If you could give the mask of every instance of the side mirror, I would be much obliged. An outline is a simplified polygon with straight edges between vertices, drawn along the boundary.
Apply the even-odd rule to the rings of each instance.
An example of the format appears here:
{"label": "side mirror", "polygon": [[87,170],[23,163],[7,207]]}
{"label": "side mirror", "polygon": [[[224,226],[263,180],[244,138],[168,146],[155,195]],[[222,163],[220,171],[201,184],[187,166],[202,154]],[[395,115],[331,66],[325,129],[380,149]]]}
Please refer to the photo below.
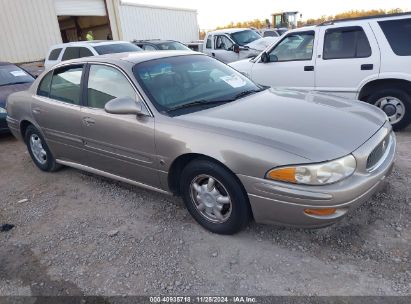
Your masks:
{"label": "side mirror", "polygon": [[275,55],[270,55],[269,57],[269,61],[272,62],[277,62],[278,61],[278,57]]}
{"label": "side mirror", "polygon": [[136,114],[134,115],[146,114],[143,110],[143,105],[141,101],[137,101],[129,97],[121,97],[113,99],[105,104],[105,110],[107,113],[114,114]]}
{"label": "side mirror", "polygon": [[270,58],[268,54],[266,52],[262,52],[261,56],[261,60],[263,63],[267,63],[270,62]]}
{"label": "side mirror", "polygon": [[236,53],[240,53],[240,46],[236,44],[234,44],[233,47],[233,51]]}

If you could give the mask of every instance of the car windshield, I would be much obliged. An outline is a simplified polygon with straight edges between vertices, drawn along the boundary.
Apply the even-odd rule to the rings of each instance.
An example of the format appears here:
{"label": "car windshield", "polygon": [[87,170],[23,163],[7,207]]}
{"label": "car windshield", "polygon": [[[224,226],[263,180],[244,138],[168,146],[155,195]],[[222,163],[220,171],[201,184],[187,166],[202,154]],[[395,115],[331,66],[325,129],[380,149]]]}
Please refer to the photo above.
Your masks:
{"label": "car windshield", "polygon": [[259,39],[262,38],[261,36],[254,31],[252,30],[243,30],[245,31],[241,31],[233,33],[230,34],[231,38],[233,39],[235,43],[241,46],[243,46],[254,41]]}
{"label": "car windshield", "polygon": [[162,112],[166,112],[170,115],[176,115],[180,113],[180,110],[198,110],[232,101],[249,94],[262,90],[260,87],[230,67],[218,61],[207,56],[199,55],[191,55],[189,56],[181,56],[162,58],[144,62],[135,65],[133,71],[136,78],[157,109]]}
{"label": "car windshield", "polygon": [[135,45],[131,43],[120,43],[116,44],[108,44],[96,46],[94,46],[94,48],[99,55],[109,54],[114,53],[118,53],[131,52],[142,51],[142,49]]}
{"label": "car windshield", "polygon": [[34,81],[34,78],[26,72],[18,67],[10,64],[11,65],[4,65],[0,66],[0,86],[10,85],[24,83],[30,83]]}
{"label": "car windshield", "polygon": [[160,50],[190,50],[190,49],[181,43],[174,41],[172,41],[170,42],[161,43],[157,44],[157,45]]}

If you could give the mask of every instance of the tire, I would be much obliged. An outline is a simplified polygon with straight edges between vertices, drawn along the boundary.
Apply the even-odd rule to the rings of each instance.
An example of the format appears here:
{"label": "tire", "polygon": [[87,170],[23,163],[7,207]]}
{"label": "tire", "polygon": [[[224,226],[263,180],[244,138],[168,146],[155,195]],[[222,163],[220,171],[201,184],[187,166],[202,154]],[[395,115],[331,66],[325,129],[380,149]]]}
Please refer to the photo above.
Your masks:
{"label": "tire", "polygon": [[[206,229],[214,233],[228,235],[236,233],[244,229],[251,219],[251,210],[247,195],[241,184],[235,175],[219,164],[206,160],[194,160],[187,165],[182,171],[180,183],[180,190],[185,204],[189,212],[198,223]],[[214,186],[208,185],[211,177],[214,181]]]}
{"label": "tire", "polygon": [[[394,130],[398,131],[405,128],[411,121],[411,96],[405,91],[401,89],[394,88],[390,89],[386,89],[380,90],[372,94],[367,100],[367,102],[376,106],[383,110],[389,118]],[[401,115],[399,109],[402,109],[402,113]],[[396,114],[392,115],[393,111]]]}
{"label": "tire", "polygon": [[61,165],[57,164],[46,142],[40,132],[32,125],[27,127],[25,135],[25,142],[30,155],[33,161],[38,168],[43,171],[49,172],[53,172],[61,168]]}

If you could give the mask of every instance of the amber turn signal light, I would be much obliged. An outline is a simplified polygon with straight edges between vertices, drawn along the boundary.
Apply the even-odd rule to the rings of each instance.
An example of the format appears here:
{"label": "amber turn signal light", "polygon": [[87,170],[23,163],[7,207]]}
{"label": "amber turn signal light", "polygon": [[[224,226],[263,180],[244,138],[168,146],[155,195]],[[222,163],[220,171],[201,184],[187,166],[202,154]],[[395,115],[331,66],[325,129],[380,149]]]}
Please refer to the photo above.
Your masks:
{"label": "amber turn signal light", "polygon": [[296,170],[295,168],[289,167],[290,168],[286,168],[274,169],[268,172],[267,176],[271,179],[273,180],[289,182],[294,183],[296,183],[296,177],[295,179]]}

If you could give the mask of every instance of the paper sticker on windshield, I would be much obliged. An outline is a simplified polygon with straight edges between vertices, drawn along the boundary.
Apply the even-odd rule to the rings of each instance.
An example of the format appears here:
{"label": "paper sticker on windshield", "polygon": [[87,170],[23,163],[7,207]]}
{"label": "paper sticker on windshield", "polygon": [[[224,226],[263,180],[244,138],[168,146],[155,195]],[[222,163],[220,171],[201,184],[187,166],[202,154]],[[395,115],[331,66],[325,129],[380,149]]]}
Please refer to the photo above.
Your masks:
{"label": "paper sticker on windshield", "polygon": [[17,77],[22,77],[27,76],[27,72],[26,74],[25,72],[20,70],[15,70],[17,71],[13,71],[9,72],[14,76]]}
{"label": "paper sticker on windshield", "polygon": [[232,75],[230,76],[223,76],[219,78],[228,84],[232,87],[235,88],[241,87],[247,84],[245,80],[241,78],[236,75]]}

